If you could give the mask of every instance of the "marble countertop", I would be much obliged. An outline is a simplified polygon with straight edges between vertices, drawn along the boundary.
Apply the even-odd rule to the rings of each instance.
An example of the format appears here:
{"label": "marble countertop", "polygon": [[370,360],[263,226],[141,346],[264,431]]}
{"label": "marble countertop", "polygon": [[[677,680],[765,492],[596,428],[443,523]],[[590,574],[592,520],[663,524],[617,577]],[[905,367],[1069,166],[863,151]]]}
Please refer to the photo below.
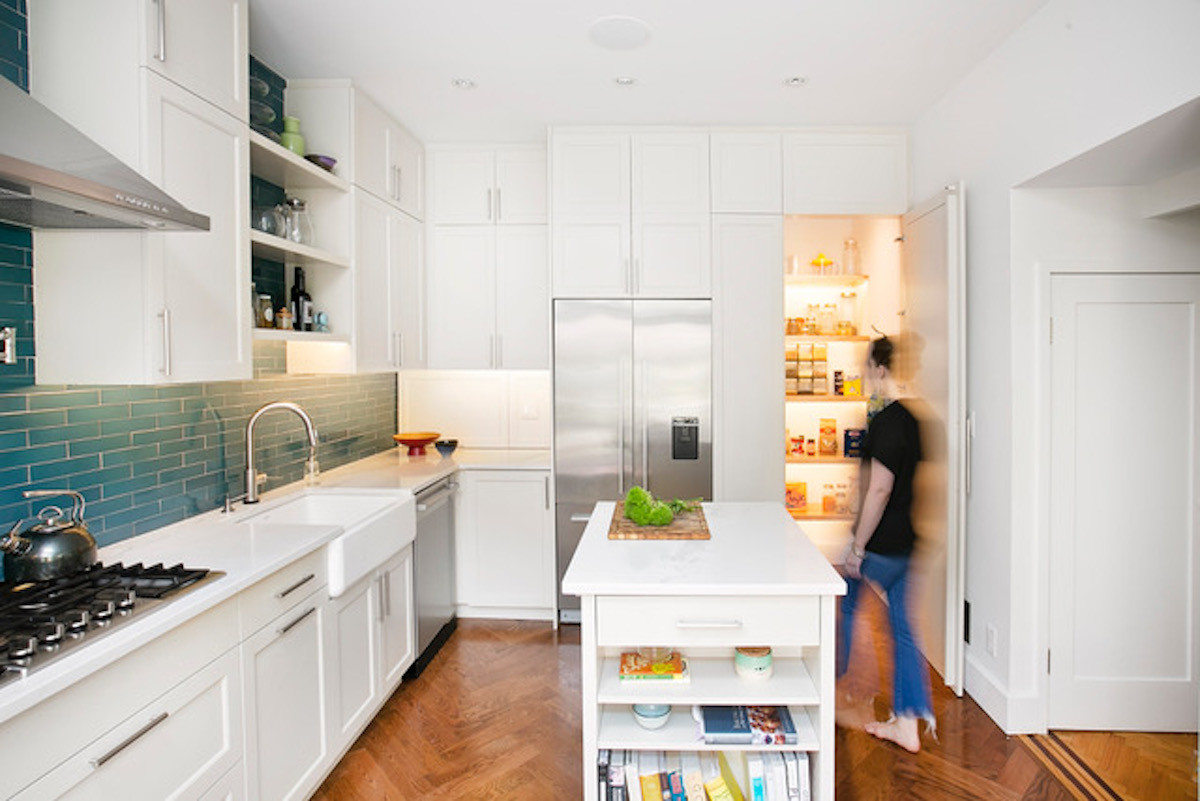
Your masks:
{"label": "marble countertop", "polygon": [[24,678],[0,684],[0,723],[10,718],[235,595],[278,570],[331,542],[344,530],[339,526],[261,523],[248,519],[294,498],[299,493],[335,488],[405,497],[444,476],[461,469],[550,469],[549,450],[492,451],[461,449],[448,460],[435,453],[425,457],[409,457],[397,448],[327,471],[312,488],[300,481],[263,494],[261,502],[252,508],[238,503],[231,515],[215,510],[100,549],[98,557],[101,562],[182,564],[218,571],[224,574],[80,646]]}
{"label": "marble countertop", "polygon": [[707,540],[610,540],[607,536],[616,503],[603,501],[596,505],[563,580],[563,592],[576,595],[844,595],[846,583],[811,541],[802,533],[781,503],[704,503],[703,508],[711,538]]}

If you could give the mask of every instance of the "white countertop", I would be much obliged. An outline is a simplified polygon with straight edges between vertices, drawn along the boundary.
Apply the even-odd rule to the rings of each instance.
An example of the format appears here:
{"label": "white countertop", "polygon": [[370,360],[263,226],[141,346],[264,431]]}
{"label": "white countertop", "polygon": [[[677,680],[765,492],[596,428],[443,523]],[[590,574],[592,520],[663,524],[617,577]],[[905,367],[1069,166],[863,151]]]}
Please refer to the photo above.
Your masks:
{"label": "white countertop", "polygon": [[[100,549],[98,557],[102,563],[181,564],[225,573],[216,578],[112,629],[23,678],[0,685],[0,723],[12,717],[233,596],[276,571],[332,541],[343,531],[340,526],[257,523],[245,520],[292,498],[297,493],[310,490],[301,481],[263,494],[261,503],[252,508],[238,503],[230,516],[215,510]],[[409,457],[399,447],[322,473],[315,492],[334,487],[367,491],[409,494],[458,469],[550,469],[549,450],[458,450],[447,460],[435,452],[424,457]]]}
{"label": "white countertop", "polygon": [[614,501],[597,503],[562,582],[564,593],[580,595],[844,595],[846,583],[804,533],[797,527],[781,503],[704,503],[703,508],[711,540],[609,540],[607,535],[615,507]]}

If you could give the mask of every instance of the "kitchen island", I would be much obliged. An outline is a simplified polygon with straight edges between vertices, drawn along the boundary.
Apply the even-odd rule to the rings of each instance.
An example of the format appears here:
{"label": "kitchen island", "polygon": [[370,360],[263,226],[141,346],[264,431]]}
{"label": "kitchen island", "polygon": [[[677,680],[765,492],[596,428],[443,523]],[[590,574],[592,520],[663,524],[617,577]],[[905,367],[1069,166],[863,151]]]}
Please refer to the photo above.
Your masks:
{"label": "kitchen island", "polygon": [[[834,789],[834,649],[836,596],[845,594],[845,582],[792,520],[781,503],[704,503],[703,508],[710,540],[609,540],[607,535],[615,508],[614,502],[597,503],[563,580],[563,592],[581,596],[581,631],[584,799],[598,799],[597,757],[603,749],[674,752],[778,750],[779,746],[707,745],[697,736],[690,712],[691,705],[788,705],[799,734],[799,744],[783,748],[808,753],[813,799],[832,800]],[[676,648],[688,659],[691,678],[685,683],[622,682],[617,673],[621,653],[647,646]],[[740,646],[771,646],[774,675],[766,680],[741,679],[734,667],[734,648]],[[671,718],[660,730],[642,729],[630,711],[634,703],[672,704]]]}

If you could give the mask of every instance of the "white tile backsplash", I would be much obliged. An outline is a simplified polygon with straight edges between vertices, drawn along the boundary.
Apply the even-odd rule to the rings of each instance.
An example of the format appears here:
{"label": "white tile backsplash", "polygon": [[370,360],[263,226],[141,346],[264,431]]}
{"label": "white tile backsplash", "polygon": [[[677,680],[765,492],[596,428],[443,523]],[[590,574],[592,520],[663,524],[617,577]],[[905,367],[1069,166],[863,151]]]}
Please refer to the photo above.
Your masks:
{"label": "white tile backsplash", "polygon": [[550,448],[551,435],[551,400],[549,371],[455,371],[424,371],[398,374],[398,426],[401,431],[437,430],[443,438],[457,438],[461,448]]}

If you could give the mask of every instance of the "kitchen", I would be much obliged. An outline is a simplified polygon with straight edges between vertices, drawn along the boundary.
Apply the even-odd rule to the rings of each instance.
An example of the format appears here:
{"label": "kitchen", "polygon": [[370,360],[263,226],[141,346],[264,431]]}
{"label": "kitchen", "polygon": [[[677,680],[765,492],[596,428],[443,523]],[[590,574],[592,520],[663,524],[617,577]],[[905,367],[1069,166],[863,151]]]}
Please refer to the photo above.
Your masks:
{"label": "kitchen", "polygon": [[[1037,419],[1036,388],[1018,379],[1037,346],[1019,321],[1033,316],[1040,295],[1024,269],[1010,264],[1020,231],[1010,234],[1009,190],[1016,185],[1196,97],[1194,55],[1178,38],[1194,24],[1189,5],[1164,3],[1161,18],[1149,20],[1127,9],[1083,10],[1050,3],[979,72],[973,74],[912,127],[913,198],[925,197],[951,180],[964,180],[973,197],[968,215],[969,286],[968,392],[978,419],[973,455],[976,471],[967,513],[971,542],[966,576],[975,632],[967,649],[967,688],[1007,731],[1044,729],[1045,612],[1029,588],[1038,585],[1039,513],[1014,499],[1038,496],[1035,456],[1015,444],[1007,426],[996,423],[1016,414],[1023,424]],[[241,492],[236,461],[243,447],[237,425],[224,434],[229,441],[205,445],[203,468],[161,448],[154,416],[175,417],[170,426],[193,449],[229,408],[252,409],[284,392],[322,420],[323,469],[394,446],[396,385],[378,375],[334,375],[319,379],[294,379],[283,376],[293,342],[259,343],[258,379],[207,384],[205,377],[170,385],[95,387],[103,381],[65,374],[53,383],[73,385],[70,390],[24,389],[33,379],[35,360],[27,346],[35,337],[29,302],[35,251],[6,230],[6,275],[16,276],[5,299],[4,324],[17,328],[17,364],[3,366],[4,449],[30,454],[31,462],[4,467],[38,482],[91,473],[116,498],[110,506],[90,503],[91,519],[103,521],[102,544],[168,524],[217,505],[228,483]],[[267,455],[264,469],[292,481],[301,478],[303,457],[298,428],[279,432],[278,451]],[[95,440],[129,435],[125,464],[102,464],[94,452],[68,456],[62,437]],[[995,126],[981,133],[972,122],[979,114],[971,97],[988,99]],[[514,389],[490,385],[497,377],[486,374],[478,385],[513,409]],[[101,338],[95,336],[86,366],[113,364]],[[497,443],[514,441],[508,421],[488,420]],[[1058,53],[1051,82],[1034,66],[1045,53]],[[1002,91],[997,75],[1019,76],[1020,93]],[[1097,97],[1094,87],[1137,87],[1138,100],[1121,91]],[[240,343],[225,343],[250,370],[252,360]],[[139,325],[124,334],[140,344],[150,338]],[[133,325],[132,315],[113,312],[108,323]],[[174,482],[195,482],[182,504]],[[1086,78],[1073,70],[1077,62],[1097,71]],[[988,649],[987,626],[996,628],[996,647]],[[1159,53],[1155,60],[1134,57],[1130,50]],[[1073,101],[1059,110],[1049,101],[1067,97]],[[400,117],[417,131],[421,119]],[[339,74],[331,69],[315,73],[320,77]],[[597,123],[629,120],[615,115]],[[1178,258],[1165,250],[1158,261]],[[1096,257],[1084,249],[1076,260]]]}

